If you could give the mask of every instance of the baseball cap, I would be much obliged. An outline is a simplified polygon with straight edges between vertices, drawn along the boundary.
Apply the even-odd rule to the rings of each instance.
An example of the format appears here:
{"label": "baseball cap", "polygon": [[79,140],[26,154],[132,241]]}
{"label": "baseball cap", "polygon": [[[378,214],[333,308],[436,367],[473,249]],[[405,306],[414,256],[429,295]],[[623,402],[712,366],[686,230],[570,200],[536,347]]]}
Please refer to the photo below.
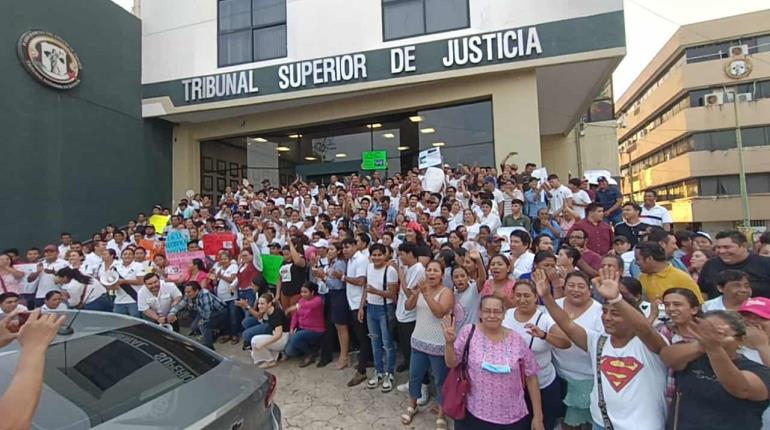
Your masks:
{"label": "baseball cap", "polygon": [[422,234],[424,234],[424,230],[422,226],[418,223],[415,221],[410,221],[407,226],[407,229],[411,229]]}
{"label": "baseball cap", "polygon": [[617,235],[619,236],[615,236],[613,244],[614,243],[619,242],[630,243],[630,241],[626,236],[622,235]]}
{"label": "baseball cap", "polygon": [[280,243],[274,242],[268,245],[269,248],[276,248],[280,249],[281,247]]}
{"label": "baseball cap", "polygon": [[711,243],[713,243],[713,241],[711,237],[708,233],[701,231],[697,231],[692,234],[692,238],[699,237],[699,236],[702,237],[706,238]]}
{"label": "baseball cap", "polygon": [[58,250],[57,246],[53,245],[54,244],[50,244],[45,246],[43,251],[45,252],[48,251],[54,251],[58,252]]}
{"label": "baseball cap", "polygon": [[328,244],[329,246],[328,240],[322,238],[312,244],[315,248],[328,248]]}
{"label": "baseball cap", "polygon": [[495,183],[495,179],[491,176],[486,176],[488,177],[485,177],[483,182],[486,184],[487,183]]}
{"label": "baseball cap", "polygon": [[608,181],[606,177],[605,176],[601,176],[597,178],[597,182],[605,181],[606,182]]}
{"label": "baseball cap", "polygon": [[496,242],[497,241],[505,241],[505,238],[501,236],[497,235],[493,235],[495,236],[492,236],[492,240]]}
{"label": "baseball cap", "polygon": [[764,319],[770,319],[770,299],[762,297],[755,297],[748,300],[741,305],[738,310],[740,312],[752,313]]}

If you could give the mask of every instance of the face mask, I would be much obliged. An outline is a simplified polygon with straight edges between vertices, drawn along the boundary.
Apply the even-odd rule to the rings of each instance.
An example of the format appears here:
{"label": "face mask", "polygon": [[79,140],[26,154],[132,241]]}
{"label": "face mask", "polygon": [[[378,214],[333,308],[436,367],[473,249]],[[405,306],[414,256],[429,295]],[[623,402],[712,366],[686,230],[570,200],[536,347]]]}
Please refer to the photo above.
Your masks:
{"label": "face mask", "polygon": [[506,374],[511,373],[511,367],[507,364],[492,364],[483,360],[482,365],[482,369],[494,374]]}

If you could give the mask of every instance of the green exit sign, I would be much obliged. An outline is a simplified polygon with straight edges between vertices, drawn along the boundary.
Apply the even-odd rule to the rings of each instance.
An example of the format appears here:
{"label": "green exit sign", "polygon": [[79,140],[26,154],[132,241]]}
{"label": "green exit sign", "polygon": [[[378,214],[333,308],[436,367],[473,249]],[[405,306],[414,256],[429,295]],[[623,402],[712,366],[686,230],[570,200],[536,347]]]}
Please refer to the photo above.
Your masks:
{"label": "green exit sign", "polygon": [[361,166],[362,170],[388,170],[387,151],[367,151],[362,153],[362,164]]}

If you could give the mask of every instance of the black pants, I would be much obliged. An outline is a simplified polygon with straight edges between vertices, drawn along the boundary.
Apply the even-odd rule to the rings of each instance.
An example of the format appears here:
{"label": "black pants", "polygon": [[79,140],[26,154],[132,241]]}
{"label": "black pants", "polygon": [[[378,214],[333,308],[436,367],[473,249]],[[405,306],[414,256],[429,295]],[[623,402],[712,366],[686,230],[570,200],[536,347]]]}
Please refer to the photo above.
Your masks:
{"label": "black pants", "polygon": [[[457,430],[529,430],[530,426],[527,422],[526,418],[511,424],[498,424],[487,422],[476,417],[466,410],[465,418],[454,422],[454,429]],[[550,428],[546,428],[547,430],[551,430]]]}
{"label": "black pants", "polygon": [[320,351],[320,360],[325,360],[330,361],[332,358],[332,354],[336,347],[337,343],[337,333],[331,318],[331,299],[329,294],[323,295],[324,301],[324,308],[325,330],[324,334],[321,340]]}
{"label": "black pants", "polygon": [[358,364],[356,368],[359,373],[366,374],[367,363],[372,361],[373,358],[372,353],[372,348],[368,333],[368,329],[365,314],[364,317],[363,322],[359,322],[358,317],[358,310],[353,310],[351,313],[351,328],[354,336],[359,344],[359,353]]}
{"label": "black pants", "polygon": [[404,359],[404,363],[408,366],[410,362],[411,352],[411,337],[417,323],[413,321],[404,323],[400,322],[397,322],[397,339],[398,347]]}

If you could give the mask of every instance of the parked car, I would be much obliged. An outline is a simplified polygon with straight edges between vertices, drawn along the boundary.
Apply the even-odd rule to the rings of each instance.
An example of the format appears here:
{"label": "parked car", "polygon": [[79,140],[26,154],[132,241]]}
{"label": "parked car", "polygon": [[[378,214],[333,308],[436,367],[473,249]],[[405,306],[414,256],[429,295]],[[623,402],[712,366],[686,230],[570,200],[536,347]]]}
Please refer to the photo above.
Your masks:
{"label": "parked car", "polygon": [[[231,360],[185,337],[139,319],[116,314],[85,311],[66,311],[68,316],[65,327],[71,324],[72,334],[57,336],[47,351],[42,396],[32,423],[32,429],[78,430],[83,429],[181,429],[272,430],[281,428],[281,411],[272,401],[276,386],[275,376],[260,369]],[[0,350],[0,392],[4,392],[10,382],[19,357],[19,343],[15,342]]]}

